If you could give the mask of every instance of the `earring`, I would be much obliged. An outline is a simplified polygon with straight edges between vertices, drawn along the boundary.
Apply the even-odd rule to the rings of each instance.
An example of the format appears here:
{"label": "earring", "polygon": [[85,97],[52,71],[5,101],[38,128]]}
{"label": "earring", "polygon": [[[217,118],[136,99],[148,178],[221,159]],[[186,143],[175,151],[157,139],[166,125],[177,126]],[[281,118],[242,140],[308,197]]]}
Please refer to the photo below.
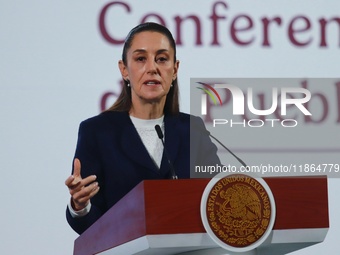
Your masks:
{"label": "earring", "polygon": [[172,89],[173,85],[173,84],[171,84],[170,86]]}

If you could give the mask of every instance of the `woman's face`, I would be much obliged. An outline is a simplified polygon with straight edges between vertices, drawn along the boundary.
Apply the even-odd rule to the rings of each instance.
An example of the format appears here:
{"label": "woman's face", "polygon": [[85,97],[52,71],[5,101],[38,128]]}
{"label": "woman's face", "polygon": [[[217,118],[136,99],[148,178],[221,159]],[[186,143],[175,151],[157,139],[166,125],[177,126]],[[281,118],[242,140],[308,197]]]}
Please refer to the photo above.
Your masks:
{"label": "woman's face", "polygon": [[120,61],[119,66],[123,78],[130,81],[132,101],[133,106],[137,106],[141,104],[150,103],[165,103],[166,96],[169,92],[172,81],[176,79],[179,63],[178,61],[174,62],[174,50],[171,46],[166,36],[157,32],[146,31],[138,33],[134,37],[131,46],[127,53],[126,59],[127,65]]}

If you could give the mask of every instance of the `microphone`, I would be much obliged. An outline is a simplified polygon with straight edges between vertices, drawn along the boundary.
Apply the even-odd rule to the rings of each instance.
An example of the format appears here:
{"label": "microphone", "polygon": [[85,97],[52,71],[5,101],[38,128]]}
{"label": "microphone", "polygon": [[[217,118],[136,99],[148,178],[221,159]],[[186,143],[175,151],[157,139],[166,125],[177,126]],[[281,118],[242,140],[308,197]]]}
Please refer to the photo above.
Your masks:
{"label": "microphone", "polygon": [[177,174],[176,176],[175,170],[171,161],[170,162],[170,158],[165,146],[164,140],[164,136],[160,126],[159,125],[155,125],[155,129],[159,138],[162,142],[164,150],[168,163],[169,164],[172,176],[172,179],[178,179]]}
{"label": "microphone", "polygon": [[201,125],[197,125],[196,127],[195,125],[195,130],[196,130],[200,132],[205,133],[210,137],[212,138],[217,142],[225,149],[240,163],[246,168],[248,168],[247,164],[245,164],[243,160],[242,160],[238,157],[229,149],[220,141],[209,132],[205,127]]}
{"label": "microphone", "polygon": [[212,135],[211,134],[207,129],[206,131],[210,137],[214,139],[216,141],[225,149],[233,156],[237,159],[239,163],[241,163],[245,168],[249,167],[243,162],[245,161],[242,160],[238,157],[229,149],[223,144],[218,139]]}

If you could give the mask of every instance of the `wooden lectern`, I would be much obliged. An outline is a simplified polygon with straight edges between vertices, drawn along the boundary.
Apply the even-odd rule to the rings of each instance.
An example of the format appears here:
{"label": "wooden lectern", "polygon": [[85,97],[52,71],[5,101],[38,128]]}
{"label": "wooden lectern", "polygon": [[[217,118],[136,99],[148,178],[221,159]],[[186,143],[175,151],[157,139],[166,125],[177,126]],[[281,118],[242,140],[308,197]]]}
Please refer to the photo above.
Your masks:
{"label": "wooden lectern", "polygon": [[[207,249],[215,250],[220,247],[208,236],[201,221],[200,210],[201,196],[210,179],[188,179],[186,180],[160,180],[144,181],[139,184],[116,204],[94,224],[75,240],[74,255],[86,255],[99,254],[104,255],[153,254],[162,255],[179,254],[192,251],[201,252]],[[276,217],[272,232],[264,244],[256,250],[256,254],[267,255],[272,254],[279,255],[294,251],[323,241],[329,228],[327,179],[326,175],[316,177],[269,177],[263,178],[270,188],[275,198],[276,208]],[[204,254],[223,254],[210,252]]]}

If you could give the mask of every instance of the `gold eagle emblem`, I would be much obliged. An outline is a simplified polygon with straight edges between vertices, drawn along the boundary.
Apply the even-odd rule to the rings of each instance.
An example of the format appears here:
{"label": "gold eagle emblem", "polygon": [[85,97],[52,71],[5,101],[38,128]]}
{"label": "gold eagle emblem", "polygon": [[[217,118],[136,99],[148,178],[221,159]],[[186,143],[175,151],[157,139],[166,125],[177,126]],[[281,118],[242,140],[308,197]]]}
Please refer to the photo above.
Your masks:
{"label": "gold eagle emblem", "polygon": [[269,201],[268,195],[264,188],[256,179],[241,175],[233,175],[222,179],[215,184],[211,189],[207,202],[207,209],[208,221],[212,230],[218,238],[230,246],[239,247],[244,247],[255,242],[260,239],[268,228],[271,212],[271,207]]}

